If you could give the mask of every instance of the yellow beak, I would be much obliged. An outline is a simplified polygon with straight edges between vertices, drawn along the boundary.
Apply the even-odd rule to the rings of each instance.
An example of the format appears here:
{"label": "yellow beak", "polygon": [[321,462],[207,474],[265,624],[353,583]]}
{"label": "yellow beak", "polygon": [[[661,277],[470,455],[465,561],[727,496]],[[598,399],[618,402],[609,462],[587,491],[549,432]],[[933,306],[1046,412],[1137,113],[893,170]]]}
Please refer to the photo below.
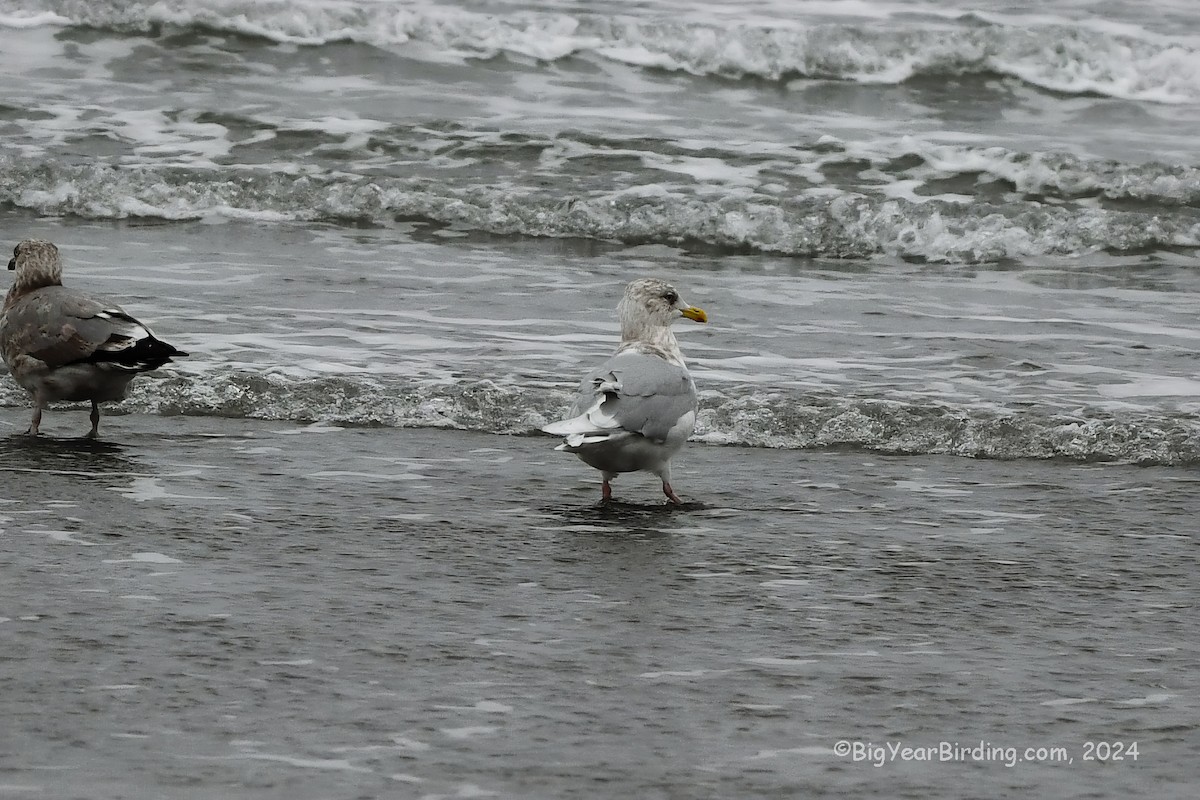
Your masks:
{"label": "yellow beak", "polygon": [[688,306],[690,307],[681,310],[682,316],[700,323],[707,323],[708,320],[706,312],[701,308]]}

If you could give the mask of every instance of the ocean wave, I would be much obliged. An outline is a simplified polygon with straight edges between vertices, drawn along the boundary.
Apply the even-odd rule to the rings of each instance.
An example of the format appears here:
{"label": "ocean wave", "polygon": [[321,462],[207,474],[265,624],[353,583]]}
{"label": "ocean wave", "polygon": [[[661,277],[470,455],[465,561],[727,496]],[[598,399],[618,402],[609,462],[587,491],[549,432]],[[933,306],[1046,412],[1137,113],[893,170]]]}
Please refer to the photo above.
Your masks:
{"label": "ocean wave", "polygon": [[1119,201],[1134,201],[1151,205],[1200,207],[1200,170],[1193,166],[1156,163],[1132,164],[1112,160],[1090,159],[1062,153],[1020,153],[997,147],[981,148],[931,144],[908,139],[897,150],[920,158],[926,170],[909,170],[923,179],[965,175],[980,176],[1007,184],[1020,193],[1063,200],[1095,197]]}
{"label": "ocean wave", "polygon": [[[0,158],[0,171],[42,186],[48,199],[55,195],[48,182],[87,187],[94,199],[104,194],[103,185],[125,183],[134,195],[154,194],[147,185],[160,179],[168,193],[189,182],[211,186],[212,204],[199,197],[174,209],[149,204],[146,215],[191,217],[218,206],[252,212],[253,194],[287,196],[286,182],[324,173],[328,185],[346,188],[357,182],[438,191],[436,183],[461,184],[464,169],[485,166],[493,182],[550,188],[560,185],[585,196],[595,191],[648,193],[650,184],[685,193],[730,194],[749,190],[780,199],[807,193],[829,195],[834,191],[923,203],[934,199],[994,202],[1001,192],[1014,192],[1033,200],[1130,202],[1142,211],[1200,208],[1200,168],[1186,164],[1134,163],[1055,152],[1020,152],[1004,148],[939,143],[911,136],[878,138],[867,142],[844,142],[830,136],[797,140],[786,147],[752,142],[699,149],[667,138],[606,136],[569,129],[552,134],[471,127],[443,120],[424,124],[391,124],[371,119],[326,117],[315,121],[274,116],[164,109],[131,122],[124,113],[95,114],[77,128],[54,121],[57,145],[84,150],[99,131],[119,149],[120,171],[109,157],[92,171],[55,167],[43,142],[49,138],[38,120],[27,121],[22,158]],[[225,174],[245,191],[214,187]],[[98,217],[121,212],[92,202]],[[285,173],[272,187],[262,176],[268,172]],[[172,147],[164,156],[162,142],[169,141]],[[428,178],[427,184],[402,179]]]}
{"label": "ocean wave", "polygon": [[33,3],[9,1],[0,7],[0,26],[59,25],[148,34],[170,27],[252,36],[275,42],[312,46],[349,41],[387,49],[418,43],[444,56],[487,59],[505,53],[547,62],[584,54],[637,66],[713,76],[781,81],[799,78],[894,84],[920,76],[998,74],[1055,92],[1095,94],[1165,103],[1200,103],[1200,51],[1162,37],[1148,37],[1051,22],[1015,25],[972,14],[920,25],[895,19],[876,24],[762,25],[721,25],[703,21],[646,19],[621,16],[518,11],[500,16],[444,7],[340,1],[298,4],[274,0],[157,0],[153,2],[105,2],[101,0],[55,0]]}
{"label": "ocean wave", "polygon": [[927,405],[868,398],[816,396],[792,397],[758,395],[727,400],[700,411],[698,439],[710,443],[793,449],[849,447],[895,454],[949,455],[993,459],[1040,459],[1061,458],[1085,461],[1116,461],[1146,465],[1179,465],[1200,463],[1200,421],[1193,415],[1162,411],[1119,414],[1099,409],[1079,409],[1067,414],[1052,409],[982,410],[942,404]]}
{"label": "ocean wave", "polygon": [[1097,251],[1128,252],[1200,247],[1200,223],[1191,212],[1175,214],[1029,203],[990,204],[890,199],[847,192],[833,196],[781,198],[749,191],[716,195],[658,186],[566,196],[552,189],[492,185],[450,186],[433,179],[371,178],[347,174],[292,174],[267,170],[119,167],[100,164],[73,166],[0,159],[0,203],[48,214],[104,219],[145,218],[184,220],[214,218],[388,225],[400,220],[426,221],[501,235],[609,240],[632,244],[655,243],[808,257],[861,258],[884,256],[939,263],[984,263],[1050,255],[1071,256]]}
{"label": "ocean wave", "polygon": [[[922,404],[866,397],[748,391],[703,398],[694,440],[709,444],[791,449],[847,448],[892,454],[954,456],[995,459],[1064,459],[1178,466],[1200,463],[1200,421],[1191,413],[1147,410],[1117,414],[1103,409],[1080,409],[1067,413],[1049,408],[983,410],[946,404]],[[129,399],[105,412],[205,416],[360,426],[449,428],[507,435],[533,435],[568,408],[573,393],[565,389],[512,386],[489,380],[464,380],[452,383],[430,383],[359,376],[302,378],[267,369],[263,372],[213,371],[203,375],[159,374],[133,383]],[[0,405],[27,406],[25,395],[5,381],[0,393]]]}

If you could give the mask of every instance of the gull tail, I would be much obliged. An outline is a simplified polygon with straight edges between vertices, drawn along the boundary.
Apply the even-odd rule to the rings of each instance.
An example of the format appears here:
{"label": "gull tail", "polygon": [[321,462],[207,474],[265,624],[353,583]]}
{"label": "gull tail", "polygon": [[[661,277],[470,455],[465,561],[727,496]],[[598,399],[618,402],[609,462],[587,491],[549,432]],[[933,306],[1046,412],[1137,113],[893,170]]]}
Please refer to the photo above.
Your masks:
{"label": "gull tail", "polygon": [[559,436],[570,437],[603,432],[604,428],[598,427],[586,413],[576,417],[552,423],[541,428],[543,432]]}
{"label": "gull tail", "polygon": [[541,427],[543,432],[566,437],[591,436],[607,436],[621,429],[620,423],[604,407],[609,399],[608,395],[602,395],[588,408],[576,416]]}

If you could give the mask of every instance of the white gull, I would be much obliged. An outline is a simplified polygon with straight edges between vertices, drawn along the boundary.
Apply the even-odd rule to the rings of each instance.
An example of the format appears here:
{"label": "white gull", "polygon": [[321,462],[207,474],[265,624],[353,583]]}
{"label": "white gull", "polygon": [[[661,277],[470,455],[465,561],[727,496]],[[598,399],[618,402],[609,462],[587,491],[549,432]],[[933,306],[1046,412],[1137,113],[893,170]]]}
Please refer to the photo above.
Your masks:
{"label": "white gull", "polygon": [[614,355],[585,377],[568,418],[541,428],[548,433],[565,437],[565,442],[556,449],[572,453],[602,473],[602,501],[612,500],[610,481],[621,472],[650,471],[662,479],[662,489],[669,501],[677,504],[682,502],[671,486],[670,460],[693,433],[698,405],[695,385],[670,326],[674,320],[684,317],[702,323],[707,322],[707,313],[684,302],[672,285],[657,279],[641,279],[630,282],[617,308],[621,327],[621,342]]}

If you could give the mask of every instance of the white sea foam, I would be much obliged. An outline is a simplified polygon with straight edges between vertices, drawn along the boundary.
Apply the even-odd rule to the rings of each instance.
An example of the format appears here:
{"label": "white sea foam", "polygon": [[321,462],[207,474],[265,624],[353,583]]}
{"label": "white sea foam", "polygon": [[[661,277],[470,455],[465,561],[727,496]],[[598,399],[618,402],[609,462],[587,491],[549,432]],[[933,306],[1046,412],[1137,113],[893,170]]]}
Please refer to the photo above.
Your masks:
{"label": "white sea foam", "polygon": [[753,761],[768,759],[774,759],[782,757],[791,758],[798,756],[812,756],[825,757],[834,755],[833,748],[826,746],[802,746],[791,748],[759,750],[746,758]]}
{"label": "white sea foam", "polygon": [[[584,199],[491,186],[457,186],[403,178],[368,179],[349,175],[324,176],[194,169],[178,175],[153,169],[115,170],[99,165],[50,171],[20,162],[0,163],[0,174],[8,173],[8,201],[46,213],[70,213],[100,218],[157,217],[168,219],[353,220],[385,224],[399,217],[414,216],[497,233],[660,242],[699,240],[717,246],[800,255],[851,258],[892,255],[949,263],[980,262],[1038,256],[1200,245],[1200,224],[1185,213],[1130,213],[1093,206],[980,207],[962,193],[917,194],[918,185],[947,176],[980,174],[1011,183],[1021,192],[1072,197],[1085,194],[1165,204],[1165,211],[1200,200],[1200,171],[1148,165],[1119,165],[1046,155],[1024,155],[995,148],[963,148],[906,140],[892,145],[882,142],[837,157],[887,159],[908,151],[926,162],[873,188],[845,186],[802,204],[748,190],[763,165],[733,167],[724,159],[666,158],[646,151],[646,162],[686,173],[698,183],[631,185]],[[837,168],[832,156],[821,156],[811,168]],[[730,183],[746,185],[747,192],[729,191]]]}
{"label": "white sea foam", "polygon": [[1097,698],[1060,698],[1041,702],[1039,705],[1055,707],[1069,706],[1083,704],[1093,703],[1097,702]]}
{"label": "white sea foam", "polygon": [[415,784],[423,782],[423,779],[417,776],[405,773],[393,773],[388,776],[390,780],[396,781],[402,783]]}
{"label": "white sea foam", "polygon": [[416,752],[424,752],[432,749],[432,745],[412,738],[407,736],[398,734],[391,737],[392,741],[399,747],[405,750]]}
{"label": "white sea foam", "polygon": [[645,679],[680,678],[684,679],[705,677],[705,676],[726,674],[734,670],[723,669],[695,668],[697,669],[670,670],[652,671],[638,674],[637,677]]}
{"label": "white sea foam", "polygon": [[469,739],[484,736],[488,736],[496,733],[498,729],[494,726],[476,725],[478,726],[467,726],[452,728],[444,728],[440,730],[442,734],[451,739]]}
{"label": "white sea foam", "polygon": [[98,543],[77,538],[80,532],[76,531],[44,530],[29,531],[45,534],[55,541],[80,545],[83,546],[98,546]]}
{"label": "white sea foam", "polygon": [[1100,385],[1097,389],[1106,396],[1117,398],[1148,397],[1182,397],[1195,398],[1200,397],[1200,379],[1175,377],[1148,377],[1128,383]]}
{"label": "white sea foam", "polygon": [[6,13],[0,15],[0,27],[12,28],[17,30],[47,26],[65,26],[72,23],[72,19],[51,11],[38,12]]}
{"label": "white sea foam", "polygon": [[195,495],[177,494],[170,491],[161,484],[162,478],[154,477],[135,476],[128,487],[108,487],[112,491],[116,491],[126,498],[138,502],[168,499],[199,500],[212,500],[221,498],[214,495]]}
{"label": "white sea foam", "polygon": [[771,667],[797,667],[817,663],[815,659],[792,658],[778,657],[755,657],[747,659],[747,662],[758,666]]}
{"label": "white sea foam", "polygon": [[428,476],[422,474],[408,473],[387,474],[352,471],[321,471],[306,475],[305,477],[316,480],[327,480],[356,483],[365,482],[401,482],[430,480]]}
{"label": "white sea foam", "polygon": [[292,755],[255,752],[240,753],[236,758],[275,762],[303,769],[326,770],[365,773],[369,773],[373,770],[355,765],[347,759],[333,759],[293,756]]}
{"label": "white sea foam", "polygon": [[1047,16],[1002,17],[973,14],[927,6],[918,24],[867,3],[838,12],[809,14],[810,25],[796,20],[794,12],[769,5],[733,21],[716,10],[693,6],[676,15],[660,18],[650,13],[600,15],[526,11],[490,14],[430,4],[403,5],[359,2],[295,4],[248,3],[243,0],[76,4],[64,15],[49,13],[0,16],[0,25],[23,28],[64,24],[143,31],[160,26],[201,26],[292,45],[318,46],[342,40],[404,50],[411,55],[433,54],[434,60],[493,56],[502,52],[537,61],[553,61],[584,53],[636,66],[685,71],[701,75],[748,75],[777,79],[792,75],[896,84],[920,73],[999,72],[1054,91],[1091,92],[1164,103],[1195,102],[1199,97],[1200,57],[1186,40],[1144,31],[1137,21],[1120,24]]}
{"label": "white sea foam", "polygon": [[105,559],[102,563],[137,563],[160,564],[177,564],[182,563],[181,560],[156,552],[141,552],[133,553],[128,559]]}
{"label": "white sea foam", "polygon": [[1169,693],[1154,693],[1146,696],[1117,701],[1118,704],[1130,706],[1139,706],[1158,705],[1166,703],[1177,695]]}
{"label": "white sea foam", "polygon": [[511,713],[514,709],[512,706],[496,701],[483,700],[476,703],[472,709],[485,713]]}
{"label": "white sea foam", "polygon": [[896,480],[894,484],[896,488],[912,492],[942,496],[968,496],[974,494],[973,490],[940,485],[935,485],[915,480]]}
{"label": "white sea foam", "polygon": [[473,706],[439,705],[434,708],[445,710],[474,711],[491,714],[499,714],[510,713],[514,710],[512,706],[497,701],[483,700],[476,702]]}

